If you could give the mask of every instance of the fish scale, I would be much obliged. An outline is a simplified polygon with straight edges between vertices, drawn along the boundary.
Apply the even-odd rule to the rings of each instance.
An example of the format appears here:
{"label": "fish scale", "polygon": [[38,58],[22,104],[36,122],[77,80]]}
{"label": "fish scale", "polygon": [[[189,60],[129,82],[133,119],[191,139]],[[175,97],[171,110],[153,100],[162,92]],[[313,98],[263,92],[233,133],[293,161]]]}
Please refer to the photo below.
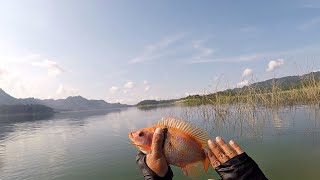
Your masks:
{"label": "fish scale", "polygon": [[177,118],[167,117],[159,121],[157,125],[149,127],[129,133],[129,137],[138,148],[145,153],[149,153],[151,149],[152,138],[156,128],[167,128],[165,143],[163,147],[163,152],[166,159],[169,164],[177,166],[181,168],[185,175],[192,177],[200,177],[203,167],[206,172],[209,165],[209,161],[206,157],[204,153],[203,148],[207,147],[207,140],[209,139],[209,135],[203,130],[192,125],[187,122]]}

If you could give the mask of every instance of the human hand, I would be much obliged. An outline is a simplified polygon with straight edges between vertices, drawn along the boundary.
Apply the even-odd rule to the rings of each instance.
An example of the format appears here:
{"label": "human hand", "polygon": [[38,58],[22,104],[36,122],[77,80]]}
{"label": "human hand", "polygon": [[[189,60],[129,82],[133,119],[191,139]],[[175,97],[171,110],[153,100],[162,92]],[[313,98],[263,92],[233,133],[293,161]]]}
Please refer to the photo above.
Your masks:
{"label": "human hand", "polygon": [[147,154],[146,157],[146,163],[149,168],[160,177],[164,177],[168,171],[168,164],[163,154],[163,131],[161,128],[157,128],[154,133],[151,148],[151,153]]}
{"label": "human hand", "polygon": [[209,149],[206,149],[205,152],[210,161],[212,166],[223,180],[268,180],[263,173],[254,160],[250,157],[232,140],[230,141],[228,145],[224,142],[222,138],[218,136],[215,142],[211,140],[208,141]]}
{"label": "human hand", "polygon": [[240,145],[236,144],[232,139],[229,143],[230,146],[227,145],[222,138],[218,136],[217,138],[216,136],[216,142],[212,140],[209,140],[208,143],[210,149],[208,150],[206,150],[206,154],[210,161],[213,168],[217,168],[220,165],[226,162],[230,159],[234,157],[243,153],[243,150],[238,146]]}

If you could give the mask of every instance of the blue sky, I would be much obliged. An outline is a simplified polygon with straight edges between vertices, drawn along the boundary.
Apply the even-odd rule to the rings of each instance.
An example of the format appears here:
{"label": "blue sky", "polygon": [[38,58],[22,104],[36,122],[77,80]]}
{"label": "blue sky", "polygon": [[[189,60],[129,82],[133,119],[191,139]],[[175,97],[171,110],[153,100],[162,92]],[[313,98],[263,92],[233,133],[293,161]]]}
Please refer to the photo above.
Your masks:
{"label": "blue sky", "polygon": [[21,1],[11,0],[0,0],[0,87],[15,97],[62,98],[72,95],[81,95],[90,99],[103,99],[109,102],[117,102],[133,104],[145,99],[164,99],[184,97],[189,94],[204,93],[245,85],[253,82],[281,76],[302,74],[306,72],[320,69],[320,1],[296,1],[292,0],[272,1],[186,1],[182,0],[154,1],[147,0],[133,1],[113,0],[98,1],[58,0],[54,1],[38,0]]}

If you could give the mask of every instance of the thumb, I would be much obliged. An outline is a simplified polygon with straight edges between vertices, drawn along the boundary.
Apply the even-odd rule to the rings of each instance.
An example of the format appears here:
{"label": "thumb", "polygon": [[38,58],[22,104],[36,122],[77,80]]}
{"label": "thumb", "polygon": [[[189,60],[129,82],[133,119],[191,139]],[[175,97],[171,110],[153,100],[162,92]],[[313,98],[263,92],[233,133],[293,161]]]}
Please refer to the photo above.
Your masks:
{"label": "thumb", "polygon": [[151,154],[154,158],[158,159],[162,157],[163,156],[162,152],[163,146],[162,148],[163,140],[163,132],[161,128],[157,128],[155,131],[155,132],[153,136],[152,144],[151,149]]}
{"label": "thumb", "polygon": [[215,180],[213,179],[207,179],[210,180]]}

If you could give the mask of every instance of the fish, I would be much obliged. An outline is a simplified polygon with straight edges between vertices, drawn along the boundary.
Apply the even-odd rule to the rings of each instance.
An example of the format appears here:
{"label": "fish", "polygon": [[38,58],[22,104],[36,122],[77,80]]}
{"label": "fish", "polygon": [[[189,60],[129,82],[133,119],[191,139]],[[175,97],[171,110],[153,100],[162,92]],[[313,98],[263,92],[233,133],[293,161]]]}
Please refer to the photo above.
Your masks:
{"label": "fish", "polygon": [[204,170],[207,173],[209,165],[209,160],[205,154],[204,149],[208,147],[207,143],[209,139],[208,133],[201,129],[181,119],[173,117],[164,117],[155,125],[144,128],[139,130],[133,131],[129,133],[129,137],[133,144],[141,151],[145,154],[150,154],[153,135],[157,128],[167,128],[166,139],[165,137],[163,148],[163,153],[168,163],[168,164],[180,167],[184,174],[189,177],[196,178],[200,177]]}

